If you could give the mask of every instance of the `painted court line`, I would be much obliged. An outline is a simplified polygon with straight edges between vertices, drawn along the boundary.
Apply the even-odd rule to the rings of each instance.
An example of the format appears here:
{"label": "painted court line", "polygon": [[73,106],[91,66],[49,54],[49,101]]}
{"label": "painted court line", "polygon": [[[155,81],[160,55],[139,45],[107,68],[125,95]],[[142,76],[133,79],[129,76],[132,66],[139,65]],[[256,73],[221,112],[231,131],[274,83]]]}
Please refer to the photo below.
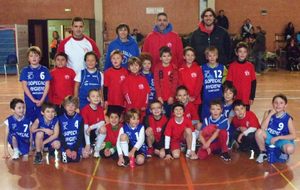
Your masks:
{"label": "painted court line", "polygon": [[270,165],[283,177],[294,190],[298,190],[298,188],[281,172],[283,171],[281,171],[273,164]]}
{"label": "painted court line", "polygon": [[97,162],[92,175],[88,186],[87,189],[88,190],[90,190],[93,182],[96,175],[96,173],[98,169],[100,162],[100,158],[98,158]]}
{"label": "painted court line", "polygon": [[183,171],[187,184],[188,189],[190,190],[194,190],[192,179],[187,165],[186,160],[184,157],[186,156],[181,154],[180,156],[180,160]]}

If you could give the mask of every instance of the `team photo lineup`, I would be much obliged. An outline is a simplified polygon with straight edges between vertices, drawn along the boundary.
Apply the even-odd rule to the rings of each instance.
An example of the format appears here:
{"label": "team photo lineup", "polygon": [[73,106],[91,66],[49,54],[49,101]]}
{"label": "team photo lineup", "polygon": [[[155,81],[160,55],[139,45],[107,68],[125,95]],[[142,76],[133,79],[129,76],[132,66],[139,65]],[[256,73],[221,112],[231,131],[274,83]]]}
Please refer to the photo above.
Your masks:
{"label": "team photo lineup", "polygon": [[[213,9],[206,8],[201,15],[201,21],[191,36],[188,45],[184,46],[182,40],[168,21],[168,15],[163,12],[156,15],[156,24],[151,32],[144,38],[141,48],[137,42],[137,36],[131,36],[129,25],[122,23],[116,27],[117,38],[109,44],[105,56],[101,55],[95,41],[84,34],[84,20],[80,17],[74,17],[71,24],[72,35],[60,41],[56,41],[52,44],[55,51],[50,55],[55,67],[51,70],[40,64],[43,54],[38,46],[30,46],[27,51],[28,66],[22,69],[19,79],[24,92],[24,99],[13,98],[8,105],[12,113],[4,122],[5,134],[3,158],[8,159],[28,161],[28,157],[32,155],[34,164],[41,164],[50,159],[66,164],[94,158],[110,159],[116,163],[116,167],[137,167],[154,161],[147,158],[156,157],[168,161],[182,157],[186,159],[203,162],[211,156],[220,157],[220,161],[231,162],[231,149],[250,154],[248,158],[260,164],[266,161],[270,163],[286,163],[295,151],[296,130],[293,124],[293,117],[286,112],[288,100],[285,94],[274,93],[271,103],[273,107],[267,107],[261,123],[251,108],[255,100],[257,82],[256,75],[268,69],[259,59],[255,64],[249,61],[249,44],[244,42],[233,44],[226,29],[216,24],[216,14]],[[266,49],[261,47],[257,40],[258,54]],[[100,66],[100,57],[105,60],[104,65]]]}

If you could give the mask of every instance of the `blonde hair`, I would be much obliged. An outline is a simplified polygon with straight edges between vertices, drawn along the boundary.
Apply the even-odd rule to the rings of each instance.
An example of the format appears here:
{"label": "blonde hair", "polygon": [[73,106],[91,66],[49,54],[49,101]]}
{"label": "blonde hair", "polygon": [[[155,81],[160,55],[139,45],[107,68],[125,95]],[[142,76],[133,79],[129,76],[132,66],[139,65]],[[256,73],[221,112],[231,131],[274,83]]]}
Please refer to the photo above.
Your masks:
{"label": "blonde hair", "polygon": [[218,49],[215,47],[211,46],[205,49],[205,54],[207,57],[209,53],[214,53],[217,57],[218,55]]}
{"label": "blonde hair", "polygon": [[66,96],[63,101],[62,104],[63,108],[64,107],[68,104],[73,103],[77,109],[79,106],[79,98],[71,95],[68,96]]}
{"label": "blonde hair", "polygon": [[27,58],[28,58],[30,53],[38,54],[41,58],[42,57],[42,53],[40,48],[37,46],[32,46],[28,48],[27,52],[26,56],[27,54]]}

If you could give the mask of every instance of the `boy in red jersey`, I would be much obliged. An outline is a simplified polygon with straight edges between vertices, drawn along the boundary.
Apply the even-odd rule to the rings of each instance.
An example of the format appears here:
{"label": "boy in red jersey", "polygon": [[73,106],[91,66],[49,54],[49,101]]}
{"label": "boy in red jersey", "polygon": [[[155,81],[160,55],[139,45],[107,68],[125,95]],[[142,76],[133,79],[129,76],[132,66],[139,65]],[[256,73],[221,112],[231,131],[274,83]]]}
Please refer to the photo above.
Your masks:
{"label": "boy in red jersey", "polygon": [[154,69],[154,82],[157,95],[157,99],[163,104],[165,112],[167,117],[170,117],[171,113],[171,106],[174,102],[174,98],[178,81],[178,73],[177,68],[172,62],[171,64],[172,56],[171,50],[168,46],[164,46],[160,48],[160,55],[161,63],[156,65]]}
{"label": "boy in red jersey", "polygon": [[107,114],[109,122],[109,123],[105,125],[106,131],[105,146],[100,152],[101,157],[104,158],[117,158],[118,156],[116,148],[116,144],[120,128],[122,127],[122,123],[121,125],[120,120],[121,113],[120,115],[120,110],[115,109],[111,109]]}
{"label": "boy in red jersey", "polygon": [[126,104],[126,110],[128,110],[134,108],[139,110],[141,118],[145,117],[145,112],[147,107],[148,101],[148,97],[150,92],[150,88],[149,86],[146,78],[140,74],[140,71],[142,67],[142,63],[139,58],[135,57],[131,57],[128,61],[128,67],[130,71],[130,73],[125,79],[122,85],[122,91],[124,98],[125,96]]}
{"label": "boy in red jersey", "polygon": [[245,105],[246,105],[247,111],[250,110],[250,105],[252,105],[254,101],[256,90],[256,79],[255,70],[253,64],[247,61],[248,49],[248,48],[247,44],[241,42],[237,44],[236,50],[236,54],[238,58],[236,61],[232,62],[229,66],[228,74],[226,80],[232,84],[233,84],[237,91],[236,99],[241,100],[242,100]]}
{"label": "boy in red jersey", "polygon": [[105,108],[107,108],[108,112],[112,109],[116,108],[122,111],[123,113],[124,109],[124,97],[122,93],[121,87],[125,79],[128,74],[128,72],[125,68],[121,67],[122,59],[123,61],[123,56],[122,52],[118,50],[113,50],[115,51],[112,51],[110,56],[111,60],[113,66],[105,71],[104,74],[104,94]]}
{"label": "boy in red jersey", "polygon": [[158,100],[154,100],[150,105],[150,110],[152,114],[146,116],[144,123],[145,123],[146,130],[147,144],[148,146],[147,157],[152,157],[153,153],[161,158],[165,158],[164,141],[164,136],[163,134],[168,120],[164,114],[163,116],[163,109],[162,104]]}
{"label": "boy in red jersey", "polygon": [[49,98],[50,102],[56,105],[57,109],[57,115],[61,115],[63,111],[63,109],[61,106],[61,104],[66,96],[75,94],[74,93],[74,87],[75,83],[74,79],[76,75],[76,74],[73,69],[67,67],[68,55],[63,52],[61,52],[56,54],[54,59],[55,61],[56,66],[50,73],[52,79],[51,79],[50,83]]}
{"label": "boy in red jersey", "polygon": [[101,99],[99,90],[95,89],[89,90],[89,94],[87,98],[89,102],[81,111],[81,115],[82,115],[84,122],[84,126],[85,144],[85,151],[90,154],[91,146],[91,139],[93,142],[96,136],[95,148],[94,153],[94,157],[100,157],[99,152],[102,144],[106,136],[106,128],[104,127],[105,123],[104,115],[104,111],[100,104]]}
{"label": "boy in red jersey", "polygon": [[251,111],[246,111],[246,107],[244,103],[240,100],[236,100],[234,103],[233,107],[235,114],[235,115],[232,120],[232,123],[236,130],[235,130],[233,135],[235,140],[238,142],[239,146],[239,150],[244,151],[251,151],[252,156],[251,154],[250,158],[254,160],[254,153],[259,154],[259,150],[255,139],[255,133],[258,128],[260,128],[260,125],[258,120],[255,114]]}
{"label": "boy in red jersey", "polygon": [[201,101],[201,97],[200,95],[202,90],[203,82],[203,75],[201,67],[195,62],[195,52],[193,48],[191,47],[187,47],[185,48],[184,49],[184,56],[185,64],[182,64],[182,66],[179,70],[179,85],[184,85],[188,90],[189,97],[189,101],[194,104],[197,111],[198,111],[200,117],[201,112],[200,111]]}
{"label": "boy in red jersey", "polygon": [[165,149],[166,155],[165,160],[169,160],[180,157],[180,143],[185,139],[187,144],[187,148],[186,157],[190,158],[191,159],[198,159],[198,157],[195,152],[196,144],[196,137],[194,132],[194,128],[190,119],[184,117],[184,105],[180,103],[174,103],[172,110],[174,115],[175,116],[171,118],[167,124],[165,131]]}

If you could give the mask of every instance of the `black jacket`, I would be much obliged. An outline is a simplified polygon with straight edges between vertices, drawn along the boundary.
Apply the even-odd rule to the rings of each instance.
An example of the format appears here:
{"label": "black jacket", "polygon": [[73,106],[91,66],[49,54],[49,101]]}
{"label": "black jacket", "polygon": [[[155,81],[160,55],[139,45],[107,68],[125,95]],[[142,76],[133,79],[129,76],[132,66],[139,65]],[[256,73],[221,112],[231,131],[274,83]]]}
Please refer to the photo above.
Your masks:
{"label": "black jacket", "polygon": [[196,61],[197,61],[199,65],[205,64],[207,61],[204,53],[206,48],[212,46],[216,47],[218,50],[218,62],[222,64],[226,65],[231,61],[231,57],[232,49],[231,44],[230,37],[227,31],[223,28],[215,25],[213,30],[210,35],[207,33],[203,31],[201,31],[199,27],[193,32],[191,39],[191,47],[195,48],[196,54]]}

